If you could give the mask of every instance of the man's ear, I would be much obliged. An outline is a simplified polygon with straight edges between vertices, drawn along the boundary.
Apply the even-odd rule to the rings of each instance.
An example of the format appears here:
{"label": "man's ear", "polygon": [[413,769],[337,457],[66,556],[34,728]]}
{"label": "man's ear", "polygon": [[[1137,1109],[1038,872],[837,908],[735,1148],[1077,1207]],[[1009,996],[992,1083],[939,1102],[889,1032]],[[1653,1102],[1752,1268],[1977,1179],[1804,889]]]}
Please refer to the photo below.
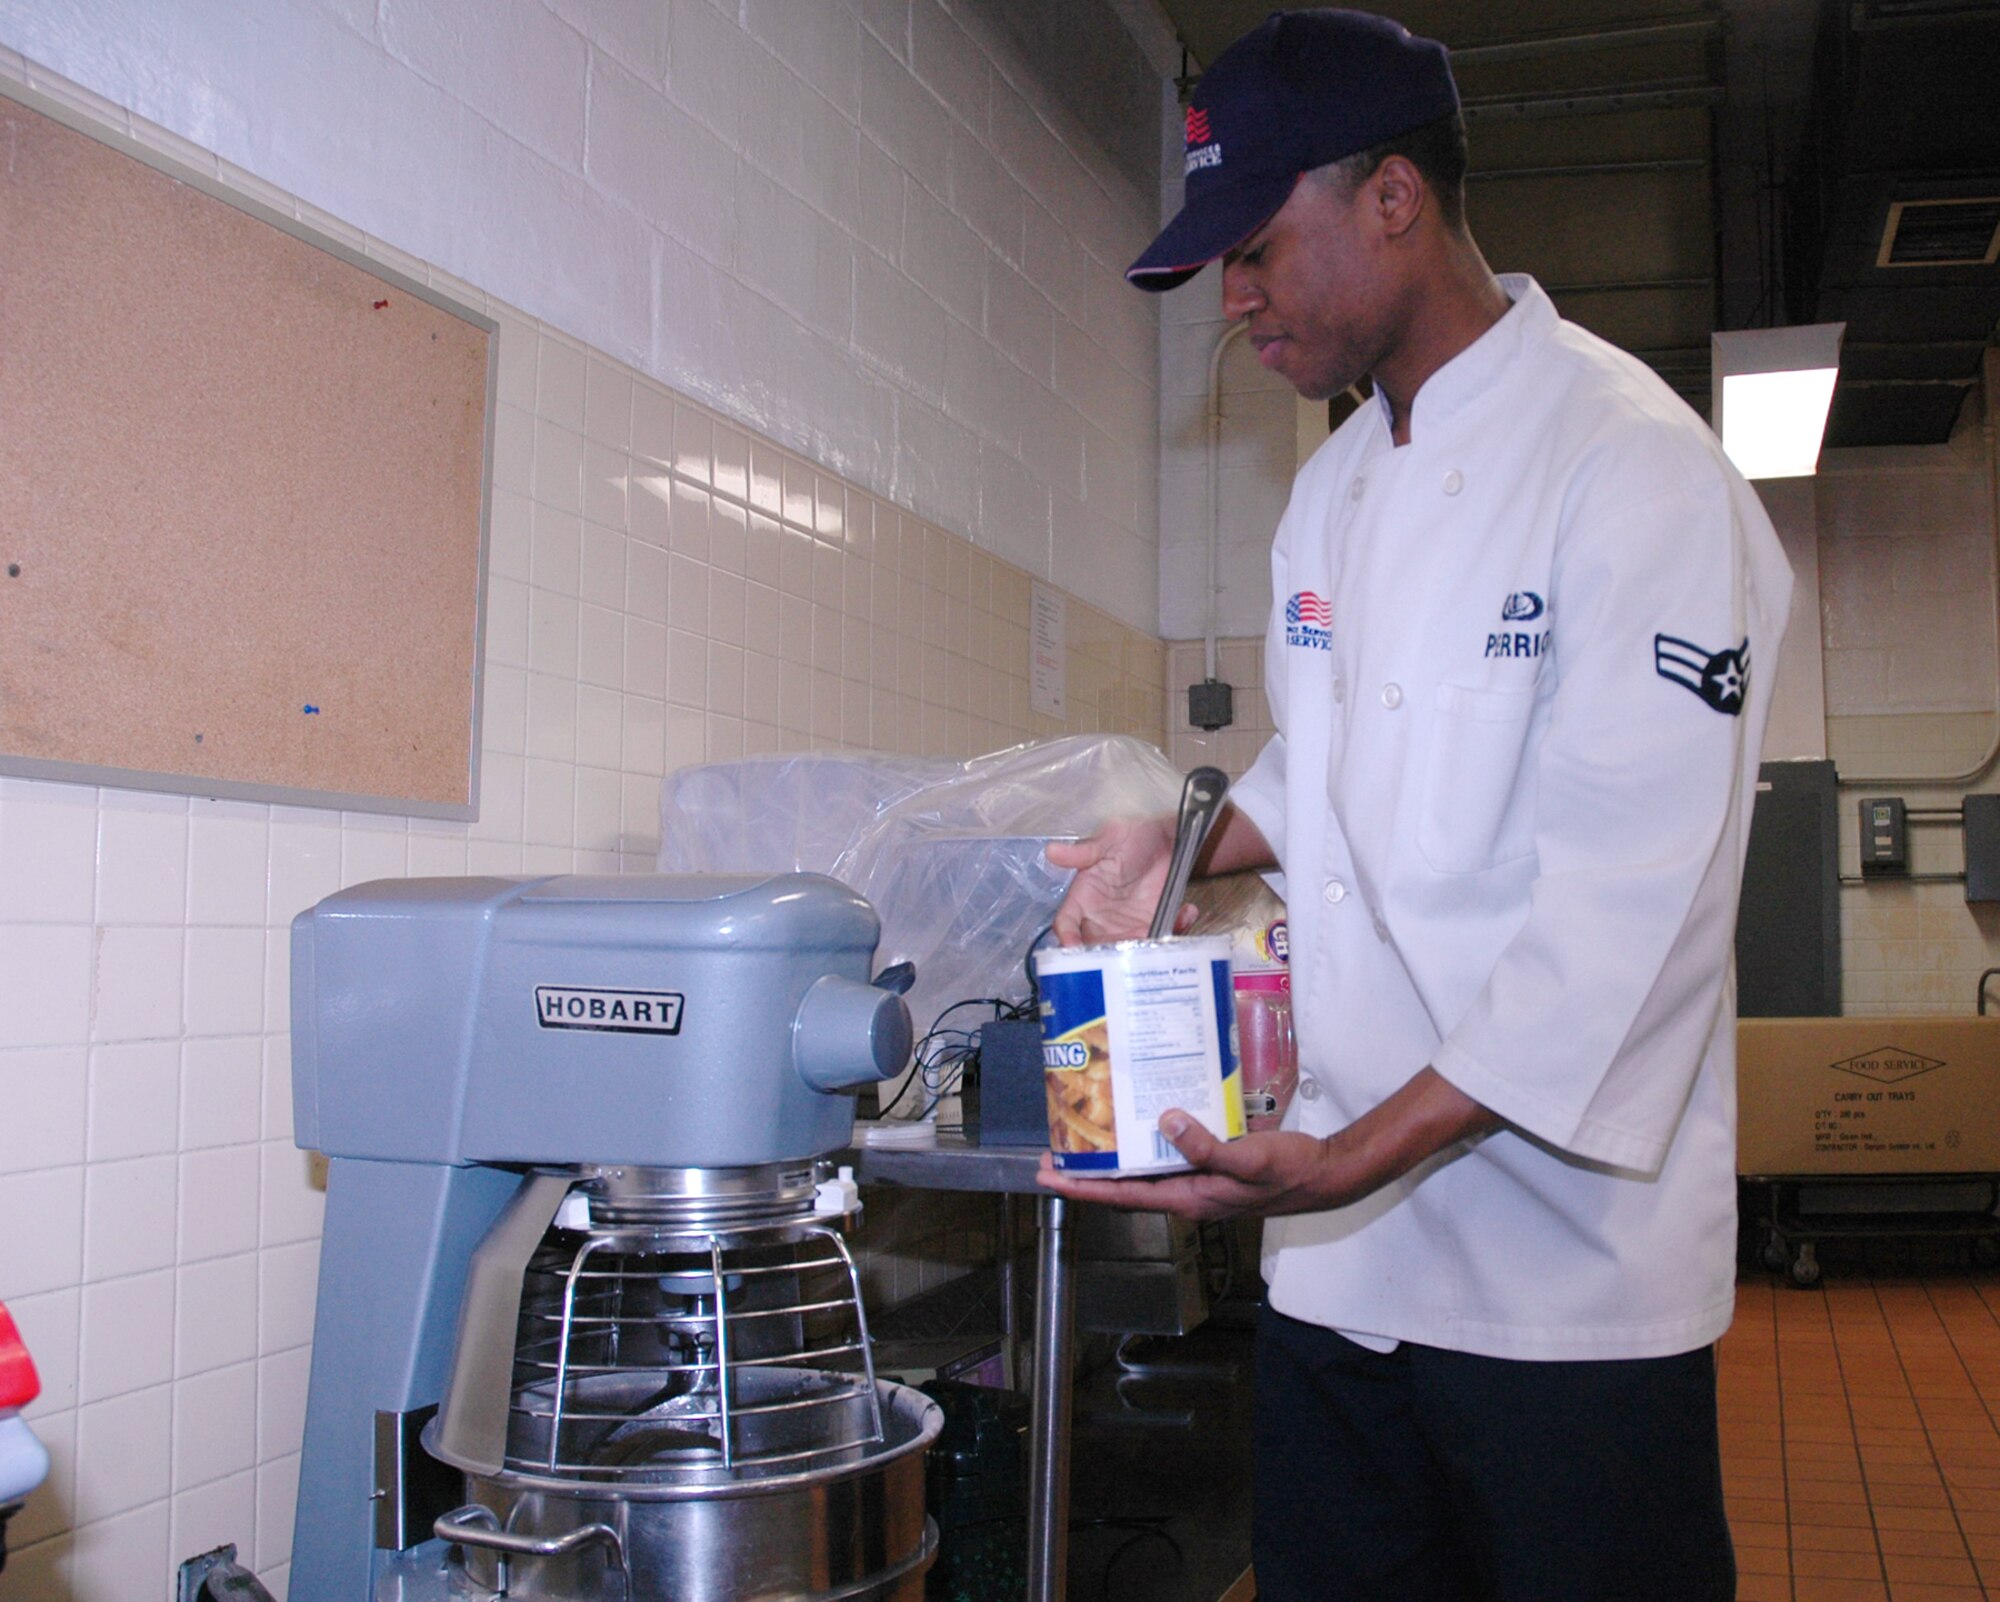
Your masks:
{"label": "man's ear", "polygon": [[1390,155],[1383,160],[1370,179],[1377,216],[1386,236],[1392,238],[1404,235],[1416,222],[1428,205],[1428,188],[1421,174],[1409,159],[1401,155]]}

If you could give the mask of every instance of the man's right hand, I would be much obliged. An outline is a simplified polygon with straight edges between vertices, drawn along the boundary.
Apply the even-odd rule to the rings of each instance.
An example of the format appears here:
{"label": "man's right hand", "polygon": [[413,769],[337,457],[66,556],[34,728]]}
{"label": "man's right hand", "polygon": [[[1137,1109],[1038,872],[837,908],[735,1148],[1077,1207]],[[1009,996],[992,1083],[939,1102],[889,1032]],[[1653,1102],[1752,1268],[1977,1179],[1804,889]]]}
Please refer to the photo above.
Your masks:
{"label": "man's right hand", "polygon": [[[1079,842],[1049,842],[1046,856],[1056,866],[1078,870],[1058,910],[1052,927],[1061,944],[1098,943],[1146,937],[1170,866],[1175,819],[1164,816],[1113,820]],[[1225,805],[1195,863],[1196,875],[1269,870],[1279,866],[1268,843],[1246,814],[1234,805]],[[1183,932],[1195,922],[1198,912],[1190,902],[1177,910],[1173,932]]]}
{"label": "man's right hand", "polygon": [[[1114,819],[1080,842],[1050,841],[1045,851],[1054,866],[1078,870],[1054,918],[1053,928],[1060,944],[1099,943],[1146,937],[1170,866],[1174,826],[1171,817]],[[1196,916],[1193,906],[1179,908],[1175,929],[1185,928]]]}

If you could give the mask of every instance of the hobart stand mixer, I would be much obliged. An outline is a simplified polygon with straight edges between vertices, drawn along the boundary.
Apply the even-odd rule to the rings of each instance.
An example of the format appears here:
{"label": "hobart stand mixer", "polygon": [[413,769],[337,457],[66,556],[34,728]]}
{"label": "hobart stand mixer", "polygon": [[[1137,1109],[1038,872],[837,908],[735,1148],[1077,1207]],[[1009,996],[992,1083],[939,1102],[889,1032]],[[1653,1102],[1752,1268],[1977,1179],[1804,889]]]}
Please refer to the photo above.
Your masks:
{"label": "hobart stand mixer", "polygon": [[938,1538],[923,1508],[923,1456],[942,1420],[927,1397],[874,1376],[857,1276],[837,1226],[856,1207],[851,1183],[823,1182],[819,1159],[850,1143],[854,1089],[899,1071],[912,1044],[909,1015],[889,976],[868,982],[880,925],[867,902],[828,878],[790,875],[416,880],[369,884],[330,897],[294,922],[292,961],[296,1139],[330,1158],[316,1325],[289,1594],[294,1602],[424,1602],[447,1598],[605,1599],[609,1602],[916,1602]]}

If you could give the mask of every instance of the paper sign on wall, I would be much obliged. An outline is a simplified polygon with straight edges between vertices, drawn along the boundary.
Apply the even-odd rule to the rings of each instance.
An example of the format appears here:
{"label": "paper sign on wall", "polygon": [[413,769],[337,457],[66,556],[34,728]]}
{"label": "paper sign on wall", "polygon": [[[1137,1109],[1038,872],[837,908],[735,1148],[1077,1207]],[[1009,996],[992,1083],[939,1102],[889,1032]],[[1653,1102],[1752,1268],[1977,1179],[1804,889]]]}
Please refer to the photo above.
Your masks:
{"label": "paper sign on wall", "polygon": [[1031,590],[1030,649],[1030,707],[1033,712],[1056,719],[1065,718],[1066,654],[1066,597],[1054,588],[1035,581]]}

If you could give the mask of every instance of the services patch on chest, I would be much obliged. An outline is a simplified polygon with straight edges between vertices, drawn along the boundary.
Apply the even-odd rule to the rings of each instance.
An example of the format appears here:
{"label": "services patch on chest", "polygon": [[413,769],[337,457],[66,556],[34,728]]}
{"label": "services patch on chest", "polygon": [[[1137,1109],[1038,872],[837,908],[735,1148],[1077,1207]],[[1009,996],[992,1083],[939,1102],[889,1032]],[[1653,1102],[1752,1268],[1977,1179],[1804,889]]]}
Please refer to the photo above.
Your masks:
{"label": "services patch on chest", "polygon": [[1285,608],[1287,646],[1326,651],[1331,650],[1331,606],[1325,598],[1310,590],[1296,592],[1288,600]]}

